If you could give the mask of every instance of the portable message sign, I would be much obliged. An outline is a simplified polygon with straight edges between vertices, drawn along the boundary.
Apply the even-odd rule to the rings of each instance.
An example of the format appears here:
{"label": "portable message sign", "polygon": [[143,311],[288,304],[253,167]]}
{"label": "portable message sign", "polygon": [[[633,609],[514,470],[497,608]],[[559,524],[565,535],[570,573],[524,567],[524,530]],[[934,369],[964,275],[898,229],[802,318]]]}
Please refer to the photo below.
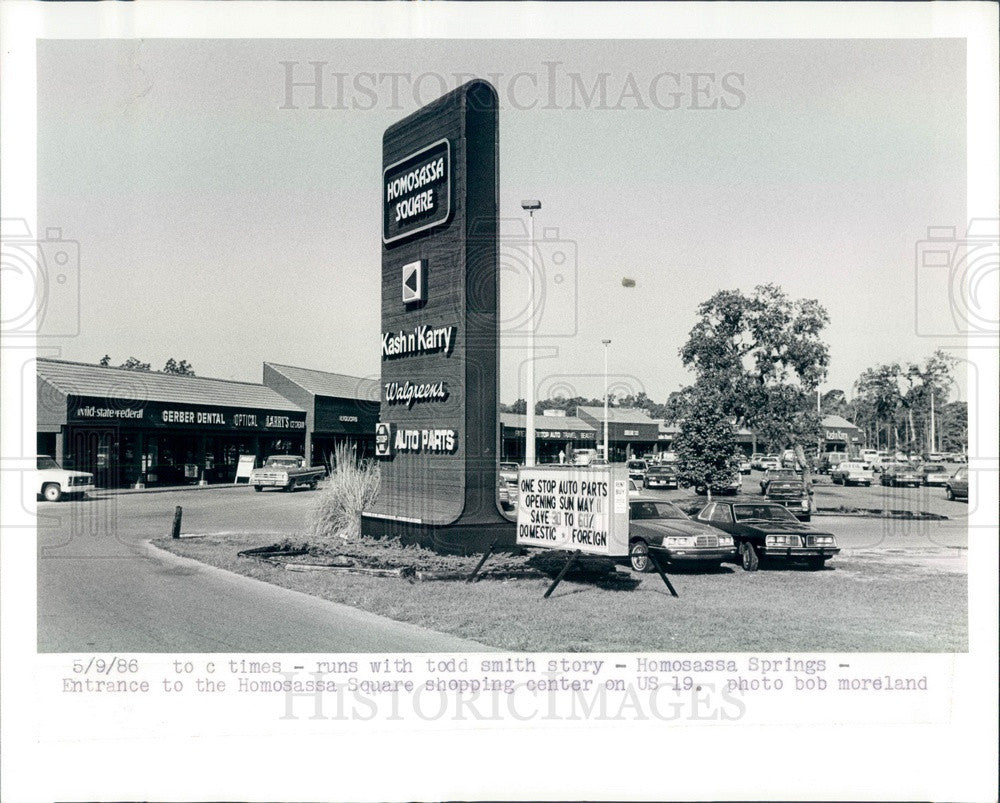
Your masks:
{"label": "portable message sign", "polygon": [[238,483],[240,479],[246,479],[248,482],[255,465],[256,459],[255,455],[240,455],[234,479],[234,484]]}
{"label": "portable message sign", "polygon": [[610,557],[628,556],[628,474],[625,465],[590,467],[555,465],[520,469],[518,478],[517,534],[516,541],[518,545],[561,550],[571,550]]}

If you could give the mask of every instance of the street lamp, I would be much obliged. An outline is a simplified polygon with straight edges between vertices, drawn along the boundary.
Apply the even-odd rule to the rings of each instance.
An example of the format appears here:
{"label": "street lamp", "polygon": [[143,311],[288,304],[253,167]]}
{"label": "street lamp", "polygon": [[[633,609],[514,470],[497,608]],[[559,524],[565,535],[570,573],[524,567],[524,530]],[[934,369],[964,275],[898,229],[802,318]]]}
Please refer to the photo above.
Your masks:
{"label": "street lamp", "polygon": [[604,408],[603,431],[603,442],[604,460],[609,463],[608,440],[608,347],[611,343],[611,339],[604,339],[602,342],[604,346]]}
{"label": "street lamp", "polygon": [[533,212],[541,209],[541,201],[528,199],[521,202],[522,209],[529,211],[529,254],[530,276],[529,287],[530,291],[529,314],[529,356],[527,369],[525,467],[535,466],[536,458],[535,405],[535,374],[534,369],[535,351],[534,347],[535,313],[535,261]]}

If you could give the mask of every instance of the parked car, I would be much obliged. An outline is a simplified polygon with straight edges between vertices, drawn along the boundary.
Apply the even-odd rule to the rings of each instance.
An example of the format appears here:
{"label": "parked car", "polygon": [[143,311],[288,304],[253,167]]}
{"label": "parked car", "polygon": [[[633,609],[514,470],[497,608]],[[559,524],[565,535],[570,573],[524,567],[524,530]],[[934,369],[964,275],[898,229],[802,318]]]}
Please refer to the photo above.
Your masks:
{"label": "parked car", "polygon": [[586,466],[590,464],[593,459],[597,457],[598,453],[596,449],[575,449],[573,453],[573,465]]}
{"label": "parked car", "polygon": [[658,557],[662,556],[669,563],[697,562],[702,565],[717,567],[725,560],[734,558],[736,554],[732,536],[720,533],[704,523],[692,520],[670,501],[648,500],[630,500],[629,529],[629,558],[632,569],[637,572],[653,571],[654,567],[649,555],[650,548],[656,549]]}
{"label": "parked car", "polygon": [[950,478],[947,469],[943,464],[937,463],[929,463],[923,465],[920,469],[923,479],[923,485],[928,486],[945,486]]}
{"label": "parked car", "polygon": [[765,471],[772,469],[777,469],[781,468],[781,463],[779,458],[775,455],[768,455],[760,459],[759,466],[760,470]]}
{"label": "parked car", "polygon": [[879,460],[879,454],[877,450],[871,449],[864,449],[861,453],[861,462],[866,470],[872,470],[874,466]]}
{"label": "parked car", "polygon": [[35,480],[36,494],[51,502],[56,502],[65,497],[72,497],[84,498],[87,493],[94,490],[94,477],[92,473],[64,469],[49,455],[36,455],[36,475]]}
{"label": "parked car", "polygon": [[627,464],[627,469],[629,478],[640,482],[644,479],[648,466],[645,460],[630,460]]}
{"label": "parked car", "polygon": [[794,479],[800,477],[799,473],[792,469],[777,468],[766,470],[759,484],[761,494],[764,495],[767,493],[767,488],[770,482],[777,479]]}
{"label": "parked car", "polygon": [[286,491],[293,491],[298,487],[304,486],[315,490],[321,477],[326,473],[325,467],[312,467],[307,465],[304,456],[288,455],[274,455],[267,458],[263,466],[252,470],[248,483],[259,493],[265,487],[276,487]]}
{"label": "parked car", "polygon": [[512,462],[500,462],[498,470],[499,476],[507,483],[516,483],[518,478],[518,471],[520,467],[518,463]]}
{"label": "parked car", "polygon": [[946,498],[950,500],[963,499],[968,500],[968,468],[961,467],[950,477],[945,486]]}
{"label": "parked car", "polygon": [[798,467],[798,461],[795,452],[791,449],[787,449],[782,454],[780,458],[781,467],[794,469]]}
{"label": "parked car", "polygon": [[840,551],[834,535],[799,522],[784,506],[770,502],[748,500],[718,501],[710,503],[697,514],[696,519],[732,535],[743,569],[747,571],[756,571],[763,559],[802,560],[812,569],[821,569],[826,561]]}
{"label": "parked car", "polygon": [[599,457],[595,456],[586,464],[590,467],[605,467],[610,465],[609,461],[603,458],[603,456]]}
{"label": "parked car", "polygon": [[[712,485],[711,489],[713,494],[739,494],[742,489],[742,476],[737,472],[731,476],[728,480],[724,480]],[[702,484],[695,484],[694,489],[697,495],[707,495],[707,487]]]}
{"label": "parked car", "polygon": [[852,485],[863,485],[867,487],[871,486],[873,479],[871,471],[867,469],[864,463],[853,461],[845,461],[840,463],[830,472],[831,482],[834,484],[841,484],[845,486]]}
{"label": "parked car", "polygon": [[504,510],[509,510],[516,506],[517,500],[517,488],[516,483],[508,483],[502,476],[498,476],[498,499],[501,506]]}
{"label": "parked car", "polygon": [[766,456],[765,454],[756,452],[751,455],[750,461],[752,469],[761,469],[760,463]]}
{"label": "parked car", "polygon": [[739,470],[742,475],[750,475],[752,468],[752,464],[748,458],[741,457],[739,460]]}
{"label": "parked car", "polygon": [[880,480],[881,485],[895,487],[908,486],[917,487],[921,485],[923,481],[923,477],[920,471],[914,467],[908,464],[898,463],[888,463],[883,469]]}
{"label": "parked car", "polygon": [[767,485],[765,492],[765,496],[768,500],[782,505],[792,513],[798,520],[808,522],[811,518],[812,506],[811,491],[800,475],[796,474],[792,477],[781,477],[772,479]]}
{"label": "parked car", "polygon": [[675,468],[669,464],[653,464],[647,470],[644,479],[644,486],[647,488],[679,488],[679,483],[677,473]]}
{"label": "parked car", "polygon": [[946,454],[934,452],[927,455],[927,460],[931,462],[938,463],[946,461]]}
{"label": "parked car", "polygon": [[659,457],[659,461],[666,464],[672,463],[676,463],[678,461],[678,457],[676,453],[672,451],[669,451],[660,453]]}

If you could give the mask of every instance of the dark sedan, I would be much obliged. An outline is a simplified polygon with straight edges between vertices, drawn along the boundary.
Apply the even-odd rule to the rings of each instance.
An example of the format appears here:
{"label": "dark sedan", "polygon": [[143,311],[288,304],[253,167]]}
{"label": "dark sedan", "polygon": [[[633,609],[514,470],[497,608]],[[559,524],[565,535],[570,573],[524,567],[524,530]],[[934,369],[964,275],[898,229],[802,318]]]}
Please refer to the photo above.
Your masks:
{"label": "dark sedan", "polygon": [[945,486],[946,498],[950,500],[963,499],[968,500],[968,468],[963,467],[957,470],[948,480]]}
{"label": "dark sedan", "polygon": [[819,530],[800,522],[781,504],[746,500],[714,501],[705,506],[695,518],[732,535],[743,568],[747,571],[756,571],[763,559],[803,560],[810,569],[821,569],[826,560],[840,552],[833,534]]}
{"label": "dark sedan", "polygon": [[679,487],[679,483],[676,470],[671,465],[658,465],[654,464],[649,466],[645,474],[644,481],[645,488],[671,488],[675,489]]}
{"label": "dark sedan", "polygon": [[923,482],[923,476],[920,470],[907,464],[895,463],[884,467],[881,476],[880,481],[883,486],[899,487],[904,486],[919,487]]}
{"label": "dark sedan", "polygon": [[649,572],[655,570],[649,554],[651,548],[656,550],[658,556],[670,563],[696,563],[714,568],[718,567],[722,562],[735,556],[733,538],[703,523],[692,520],[675,505],[667,501],[646,499],[648,500],[630,500],[629,545],[629,556],[632,569],[637,572]]}

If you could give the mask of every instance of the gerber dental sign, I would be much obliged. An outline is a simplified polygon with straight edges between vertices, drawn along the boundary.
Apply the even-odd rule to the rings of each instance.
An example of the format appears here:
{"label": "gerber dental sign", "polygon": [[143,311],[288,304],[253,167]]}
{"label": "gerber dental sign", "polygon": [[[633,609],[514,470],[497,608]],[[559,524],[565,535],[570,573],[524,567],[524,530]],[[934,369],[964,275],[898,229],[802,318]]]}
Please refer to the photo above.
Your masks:
{"label": "gerber dental sign", "polygon": [[387,167],[383,175],[383,242],[387,244],[424,230],[443,224],[448,220],[451,210],[450,145],[448,139],[442,139]]}

